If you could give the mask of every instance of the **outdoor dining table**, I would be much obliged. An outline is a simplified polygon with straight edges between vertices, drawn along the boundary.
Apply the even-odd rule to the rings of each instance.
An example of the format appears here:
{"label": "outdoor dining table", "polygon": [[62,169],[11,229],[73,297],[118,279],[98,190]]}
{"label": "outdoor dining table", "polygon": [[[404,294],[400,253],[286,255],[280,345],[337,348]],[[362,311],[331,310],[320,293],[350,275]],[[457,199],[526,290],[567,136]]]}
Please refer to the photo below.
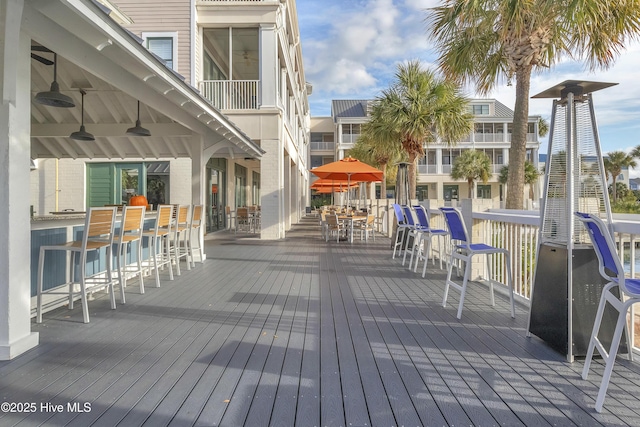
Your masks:
{"label": "outdoor dining table", "polygon": [[368,220],[366,215],[339,215],[337,220],[341,221],[347,225],[349,234],[348,239],[349,243],[353,243],[353,231],[355,223],[364,221]]}

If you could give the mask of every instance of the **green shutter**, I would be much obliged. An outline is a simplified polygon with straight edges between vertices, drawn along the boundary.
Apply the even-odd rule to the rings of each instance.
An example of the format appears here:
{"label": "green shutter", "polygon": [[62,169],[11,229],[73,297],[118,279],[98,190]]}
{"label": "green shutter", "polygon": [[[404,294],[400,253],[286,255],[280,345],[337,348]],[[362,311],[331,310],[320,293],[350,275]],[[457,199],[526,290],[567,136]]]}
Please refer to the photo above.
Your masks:
{"label": "green shutter", "polygon": [[115,204],[115,194],[114,165],[107,163],[100,163],[96,164],[87,164],[87,207],[103,206],[109,204]]}

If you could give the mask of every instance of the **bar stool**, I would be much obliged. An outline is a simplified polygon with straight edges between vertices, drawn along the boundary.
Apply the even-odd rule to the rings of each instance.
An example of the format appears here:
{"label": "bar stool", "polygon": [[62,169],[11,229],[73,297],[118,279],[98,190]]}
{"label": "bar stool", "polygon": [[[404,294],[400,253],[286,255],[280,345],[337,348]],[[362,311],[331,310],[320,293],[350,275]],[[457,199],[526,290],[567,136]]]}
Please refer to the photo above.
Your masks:
{"label": "bar stool", "polygon": [[189,250],[188,235],[190,231],[189,218],[190,205],[178,205],[175,212],[174,218],[175,220],[172,229],[172,240],[170,253],[176,265],[176,271],[177,275],[181,275],[180,266],[180,259],[184,257],[187,262],[187,269],[191,270],[191,264],[189,260],[190,255]]}
{"label": "bar stool", "polygon": [[[475,244],[470,240],[460,212],[454,208],[448,207],[441,207],[440,210],[443,213],[452,243],[451,256],[448,265],[446,282],[442,306],[446,308],[446,303],[450,286],[461,292],[457,315],[460,320],[467,288],[472,266],[472,259],[474,255],[485,255],[487,268],[491,305],[495,306],[494,293],[494,284],[501,284],[493,279],[490,266],[489,255],[504,255],[504,267],[507,281],[506,285],[509,292],[511,317],[515,319],[515,308],[512,276],[510,258],[510,254],[508,250],[492,246],[482,243]],[[456,263],[455,259],[465,263],[464,275],[462,284],[454,282],[452,278],[452,270]]]}
{"label": "bar stool", "polygon": [[190,230],[187,234],[190,257],[192,266],[195,267],[194,252],[194,246],[193,241],[197,242],[197,250],[198,248],[200,262],[202,262],[204,257],[203,250],[200,237],[202,225],[203,225],[202,217],[203,205],[193,205],[191,211]]}
{"label": "bar stool", "polygon": [[[134,277],[139,276],[140,294],[144,294],[144,283],[143,278],[144,272],[142,266],[142,235],[144,226],[145,206],[124,206],[120,231],[114,238],[114,242],[117,246],[116,258],[119,282],[120,282],[121,303],[125,304],[125,294],[124,290],[128,276]],[[137,242],[137,262],[130,264],[126,264],[126,253],[132,242]]]}
{"label": "bar stool", "polygon": [[[68,242],[61,245],[41,246],[39,256],[37,286],[37,302],[36,323],[42,323],[42,297],[43,293],[68,295],[69,303],[69,309],[73,309],[74,301],[74,296],[79,295],[82,304],[83,318],[84,323],[90,322],[88,307],[87,292],[108,288],[110,296],[111,308],[115,310],[116,306],[111,264],[112,256],[111,249],[113,244],[116,207],[91,207],[88,211],[86,216],[82,240]],[[62,286],[68,285],[68,292],[56,291],[57,287],[52,290],[43,291],[43,281],[45,257],[47,251],[65,251],[70,255],[69,270],[69,281]],[[87,254],[92,253],[99,253],[103,247],[106,251],[106,271],[87,275]],[[79,275],[76,281],[75,268],[76,259],[79,267]],[[75,284],[79,284],[79,291],[75,291]]]}
{"label": "bar stool", "polygon": [[170,280],[174,280],[172,265],[172,260],[170,252],[171,238],[171,229],[174,207],[171,205],[159,205],[157,211],[157,218],[155,224],[151,229],[143,231],[142,235],[149,239],[149,250],[150,252],[148,269],[153,268],[155,271],[156,288],[160,287],[159,269],[167,265],[169,266],[169,272]]}

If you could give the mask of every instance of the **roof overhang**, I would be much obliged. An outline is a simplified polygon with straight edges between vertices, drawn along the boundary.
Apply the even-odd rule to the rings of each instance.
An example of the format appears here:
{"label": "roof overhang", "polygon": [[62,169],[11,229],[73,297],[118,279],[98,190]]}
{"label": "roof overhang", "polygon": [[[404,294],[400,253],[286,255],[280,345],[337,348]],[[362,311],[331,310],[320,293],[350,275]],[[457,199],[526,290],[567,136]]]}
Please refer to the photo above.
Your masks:
{"label": "roof overhang", "polygon": [[[165,158],[192,157],[200,149],[220,157],[260,158],[264,151],[224,115],[216,109],[179,75],[165,66],[163,62],[142,46],[138,39],[114,21],[102,7],[89,0],[27,0],[24,5],[22,27],[32,40],[58,54],[58,80],[62,92],[75,99],[77,107],[72,109],[48,107],[32,103],[32,158]],[[33,94],[49,88],[53,74],[52,68],[32,59],[31,89]],[[81,142],[72,140],[67,136],[79,127],[81,119],[79,89],[86,89],[84,120],[87,130],[96,136],[96,142]],[[126,137],[125,132],[136,120],[138,99],[141,103],[141,124],[151,131],[152,137]]]}

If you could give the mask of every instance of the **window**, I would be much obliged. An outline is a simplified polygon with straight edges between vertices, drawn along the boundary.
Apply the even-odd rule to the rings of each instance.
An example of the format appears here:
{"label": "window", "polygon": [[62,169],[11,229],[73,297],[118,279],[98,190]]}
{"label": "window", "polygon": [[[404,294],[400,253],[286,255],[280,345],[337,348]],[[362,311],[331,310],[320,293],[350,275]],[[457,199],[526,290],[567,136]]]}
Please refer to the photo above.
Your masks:
{"label": "window", "polygon": [[164,61],[169,68],[176,70],[177,68],[176,64],[177,56],[177,33],[173,32],[143,33],[142,32],[142,37],[148,50],[152,52]]}
{"label": "window", "polygon": [[[255,27],[246,28],[232,27],[233,28],[208,28],[203,30],[203,50],[218,71],[211,74],[211,80],[258,80],[260,56],[259,49],[259,28]],[[205,66],[204,75],[206,76],[208,64],[205,60],[203,65]]]}
{"label": "window", "polygon": [[477,104],[475,105],[471,105],[471,110],[472,114],[477,115],[489,115],[489,104]]}
{"label": "window", "polygon": [[491,199],[491,185],[477,185],[477,198],[482,199]]}
{"label": "window", "polygon": [[131,196],[135,194],[141,194],[146,196],[150,204],[154,205],[166,203],[169,199],[170,167],[169,162],[156,162],[126,163],[90,163],[86,164],[87,172],[87,206],[102,206],[106,204],[127,204]]}

